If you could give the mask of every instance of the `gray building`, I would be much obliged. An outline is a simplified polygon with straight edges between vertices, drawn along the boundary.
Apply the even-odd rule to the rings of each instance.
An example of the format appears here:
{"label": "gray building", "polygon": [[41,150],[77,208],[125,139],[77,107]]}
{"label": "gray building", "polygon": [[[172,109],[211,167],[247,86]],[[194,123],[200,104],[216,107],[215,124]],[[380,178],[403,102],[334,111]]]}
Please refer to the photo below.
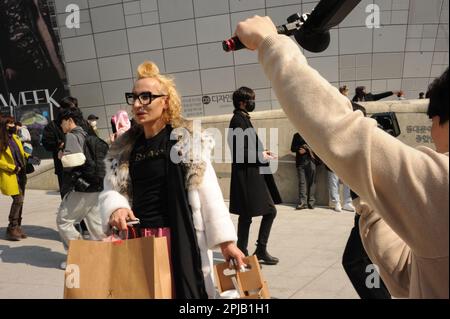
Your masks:
{"label": "gray building", "polygon": [[[257,61],[256,53],[245,51],[226,53],[222,50],[221,41],[230,37],[239,21],[256,14],[270,16],[276,24],[284,24],[288,16],[297,12],[303,13],[310,12],[319,1],[304,0],[55,0],[58,25],[71,93],[78,98],[85,114],[95,114],[100,117],[99,126],[103,136],[107,136],[109,129],[109,119],[119,109],[130,110],[124,101],[124,92],[131,90],[136,67],[144,60],[151,60],[157,63],[161,71],[173,75],[183,98],[185,116],[205,116],[232,113],[231,93],[240,86],[248,86],[256,89],[258,110],[278,109],[279,105]],[[419,93],[426,90],[429,83],[443,72],[448,65],[449,37],[448,16],[449,0],[363,0],[341,25],[331,32],[332,43],[327,50],[319,54],[305,53],[310,64],[335,86],[346,84],[352,92],[356,86],[363,85],[373,92],[402,89],[409,99],[417,98]],[[79,29],[68,29],[65,25],[66,18],[70,13],[65,12],[68,4],[78,4],[81,10],[81,24]],[[365,11],[371,3],[380,7],[380,28],[367,28],[366,21],[371,13]]]}

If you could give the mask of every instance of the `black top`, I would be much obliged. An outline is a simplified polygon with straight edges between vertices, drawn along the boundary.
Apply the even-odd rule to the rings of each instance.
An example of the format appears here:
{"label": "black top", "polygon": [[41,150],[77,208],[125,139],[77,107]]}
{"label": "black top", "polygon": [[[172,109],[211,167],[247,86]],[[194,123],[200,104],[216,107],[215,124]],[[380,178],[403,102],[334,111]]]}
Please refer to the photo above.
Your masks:
{"label": "black top", "polygon": [[[234,114],[230,122],[229,128],[230,128],[228,139],[228,143],[232,152],[233,160],[233,165],[254,166],[268,166],[269,162],[262,158],[262,152],[264,151],[264,147],[257,134],[250,120],[250,115],[245,110],[235,109]],[[242,128],[242,131],[238,130]]]}
{"label": "black top", "polygon": [[[243,110],[235,110],[229,125],[228,142],[233,155],[233,161],[231,174],[230,191],[230,200],[229,211],[240,216],[249,217],[260,216],[273,213],[273,205],[281,203],[282,200],[272,174],[264,174],[260,168],[269,166],[269,162],[260,157],[265,148],[257,135],[255,130],[250,120],[249,114]],[[242,136],[241,131],[247,133]]]}
{"label": "black top", "polygon": [[299,165],[308,163],[311,159],[310,155],[307,151],[304,155],[299,153],[299,149],[306,144],[307,144],[303,138],[299,133],[296,133],[293,137],[292,143],[291,146],[291,151],[295,153],[296,155],[296,166],[300,166]]}
{"label": "black top", "polygon": [[166,157],[167,144],[170,140],[170,131],[167,127],[153,137],[147,140],[143,134],[137,141],[132,152],[130,160],[130,174],[132,183],[133,197],[133,211],[136,217],[140,219],[141,227],[150,228],[169,227],[167,205],[168,194],[166,177],[167,173],[166,169],[167,167],[168,153]]}

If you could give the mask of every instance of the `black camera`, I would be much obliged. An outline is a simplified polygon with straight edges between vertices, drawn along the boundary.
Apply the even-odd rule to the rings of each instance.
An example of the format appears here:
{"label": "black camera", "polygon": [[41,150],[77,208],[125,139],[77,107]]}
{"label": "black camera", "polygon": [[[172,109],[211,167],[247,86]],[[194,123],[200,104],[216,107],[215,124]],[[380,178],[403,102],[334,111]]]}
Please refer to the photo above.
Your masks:
{"label": "black camera", "polygon": [[91,184],[86,181],[82,176],[82,173],[78,171],[77,171],[72,174],[72,178],[74,189],[77,192],[85,192],[90,188]]}
{"label": "black camera", "polygon": [[376,113],[371,116],[373,118],[377,121],[379,128],[383,130],[389,134],[395,137],[398,137],[401,133],[400,127],[396,116],[395,112],[387,112],[383,113]]}

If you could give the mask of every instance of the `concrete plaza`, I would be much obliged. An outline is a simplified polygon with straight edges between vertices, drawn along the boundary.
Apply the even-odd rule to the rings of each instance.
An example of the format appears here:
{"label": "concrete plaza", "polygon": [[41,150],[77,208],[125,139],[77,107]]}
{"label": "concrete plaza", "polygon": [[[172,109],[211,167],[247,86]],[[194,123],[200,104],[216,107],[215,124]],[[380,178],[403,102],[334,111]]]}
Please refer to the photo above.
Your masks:
{"label": "concrete plaza", "polygon": [[[269,245],[269,250],[271,254],[280,258],[280,263],[274,266],[263,265],[262,272],[268,282],[272,298],[311,299],[358,298],[341,265],[341,257],[353,223],[354,214],[349,212],[337,213],[324,207],[311,210],[295,211],[293,206],[279,205],[277,218],[274,223]],[[30,238],[17,242],[4,241],[11,198],[0,196],[0,210],[2,214],[0,226],[0,299],[19,298],[46,298],[57,299],[63,297],[63,289],[64,271],[59,269],[59,265],[66,258],[55,224],[56,213],[60,200],[59,194],[55,192],[32,190],[28,190],[25,197],[23,227]],[[251,230],[249,252],[253,252],[259,226],[260,218],[255,218]],[[221,254],[217,252],[214,257],[219,260]],[[233,221],[237,224],[237,218],[233,215]]]}

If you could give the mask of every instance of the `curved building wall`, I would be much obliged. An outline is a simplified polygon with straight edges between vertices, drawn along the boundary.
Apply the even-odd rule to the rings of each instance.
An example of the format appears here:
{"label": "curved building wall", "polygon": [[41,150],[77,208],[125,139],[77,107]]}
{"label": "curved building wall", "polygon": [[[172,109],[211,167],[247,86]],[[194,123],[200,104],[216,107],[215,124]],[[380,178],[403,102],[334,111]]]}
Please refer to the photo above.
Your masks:
{"label": "curved building wall", "polygon": [[[257,111],[278,109],[279,105],[257,61],[256,53],[244,51],[232,53],[222,52],[221,41],[231,35],[237,23],[245,18],[255,15],[269,15],[277,25],[285,23],[288,16],[296,12],[310,12],[319,1],[296,0],[57,0],[56,5],[60,35],[72,95],[77,96],[86,115],[93,113],[100,117],[99,125],[104,138],[109,132],[109,119],[118,109],[129,109],[124,102],[124,92],[131,90],[136,66],[146,59],[155,61],[163,72],[172,74],[183,97],[185,115],[189,117],[229,114],[232,110],[231,93],[240,86],[249,86],[256,90]],[[332,42],[328,49],[319,55],[305,52],[310,64],[335,86],[347,84],[352,92],[356,86],[365,85],[369,91],[376,92],[402,89],[408,99],[416,99],[420,92],[425,92],[430,82],[448,67],[449,28],[448,23],[449,0],[363,0],[338,28],[331,31]],[[79,29],[69,29],[64,25],[68,15],[65,11],[68,4],[77,4],[80,8],[81,25]],[[376,4],[380,10],[380,28],[368,28],[366,24],[371,12],[366,12],[367,6]]]}

